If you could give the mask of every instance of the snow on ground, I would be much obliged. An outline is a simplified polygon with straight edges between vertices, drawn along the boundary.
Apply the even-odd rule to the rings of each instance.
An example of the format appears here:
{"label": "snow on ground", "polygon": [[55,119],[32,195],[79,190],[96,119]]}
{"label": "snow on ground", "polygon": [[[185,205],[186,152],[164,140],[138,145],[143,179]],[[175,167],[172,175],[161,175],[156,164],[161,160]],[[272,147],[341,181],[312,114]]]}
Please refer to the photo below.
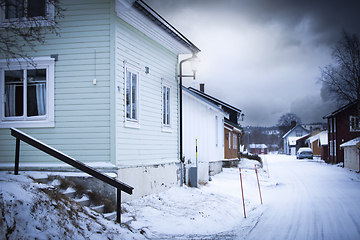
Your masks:
{"label": "snow on ground", "polygon": [[76,205],[52,198],[47,193],[48,185],[35,183],[22,172],[19,177],[0,171],[0,203],[2,211],[2,217],[0,221],[0,239],[7,237],[11,239],[35,239],[117,239],[281,239],[360,239],[360,179],[359,174],[349,170],[322,163],[318,159],[310,160],[296,160],[295,156],[275,155],[263,156],[264,168],[258,171],[264,205],[260,204],[259,192],[254,167],[256,161],[242,160],[239,165],[242,169],[242,174],[247,218],[244,217],[240,187],[239,168],[224,168],[222,173],[212,177],[212,181],[198,188],[176,187],[162,193],[150,195],[123,204],[122,225],[103,219],[100,214],[94,213],[87,208],[83,210],[75,209]]}
{"label": "snow on ground", "polygon": [[78,205],[65,200],[57,196],[49,185],[34,182],[31,178],[27,177],[25,172],[20,172],[21,175],[13,175],[13,172],[8,172],[0,171],[0,207],[1,211],[0,224],[0,239],[101,239],[145,239],[140,233],[134,233],[125,228],[123,228],[111,221],[106,220],[99,214],[87,208],[83,208]]}

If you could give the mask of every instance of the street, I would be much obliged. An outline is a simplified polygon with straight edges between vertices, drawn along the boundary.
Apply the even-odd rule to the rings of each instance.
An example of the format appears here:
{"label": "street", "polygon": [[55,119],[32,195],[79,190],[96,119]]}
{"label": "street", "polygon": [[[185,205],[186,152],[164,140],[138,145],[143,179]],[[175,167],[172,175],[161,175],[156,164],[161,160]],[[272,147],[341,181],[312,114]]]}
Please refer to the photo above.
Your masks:
{"label": "street", "polygon": [[238,237],[249,239],[360,239],[360,187],[359,174],[348,170],[318,162],[311,160],[296,160],[295,156],[275,155],[266,155],[269,167],[270,178],[277,181],[276,189],[264,189],[264,203],[266,210],[263,211],[256,221],[253,228],[248,233],[238,232]]}

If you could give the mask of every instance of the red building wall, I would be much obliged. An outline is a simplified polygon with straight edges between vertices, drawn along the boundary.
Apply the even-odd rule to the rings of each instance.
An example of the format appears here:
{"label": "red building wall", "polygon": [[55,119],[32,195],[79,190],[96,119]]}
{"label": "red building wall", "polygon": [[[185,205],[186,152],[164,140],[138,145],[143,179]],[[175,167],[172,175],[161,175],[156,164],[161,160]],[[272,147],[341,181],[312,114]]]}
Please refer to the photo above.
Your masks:
{"label": "red building wall", "polygon": [[[329,121],[331,119],[333,127],[329,127],[328,139],[329,145],[328,144],[329,155],[328,153],[329,158],[328,162],[334,164],[341,163],[339,162],[344,162],[344,151],[340,147],[341,144],[348,141],[360,136],[360,132],[350,132],[350,116],[358,116],[356,107],[355,103],[349,107],[344,109],[344,110],[339,112],[333,116],[328,118]],[[331,151],[330,142],[335,140],[337,144],[334,144],[334,148],[336,148],[336,152],[333,153],[333,155],[329,152]],[[330,132],[330,129],[334,130]],[[335,124],[334,122],[335,119]]]}

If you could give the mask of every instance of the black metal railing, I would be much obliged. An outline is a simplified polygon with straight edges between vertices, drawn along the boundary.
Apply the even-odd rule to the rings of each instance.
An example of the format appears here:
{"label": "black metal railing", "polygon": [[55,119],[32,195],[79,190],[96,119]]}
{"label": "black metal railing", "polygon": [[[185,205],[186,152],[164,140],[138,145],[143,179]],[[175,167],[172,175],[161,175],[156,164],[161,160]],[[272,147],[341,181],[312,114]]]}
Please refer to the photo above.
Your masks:
{"label": "black metal railing", "polygon": [[30,136],[22,132],[15,128],[11,128],[11,135],[16,138],[15,161],[15,167],[14,174],[17,175],[19,174],[19,168],[20,146],[20,141],[22,141],[62,161],[102,181],[116,188],[117,190],[117,217],[116,221],[121,223],[121,190],[131,195],[134,188],[122,182],[112,178],[85,164],[53,148]]}

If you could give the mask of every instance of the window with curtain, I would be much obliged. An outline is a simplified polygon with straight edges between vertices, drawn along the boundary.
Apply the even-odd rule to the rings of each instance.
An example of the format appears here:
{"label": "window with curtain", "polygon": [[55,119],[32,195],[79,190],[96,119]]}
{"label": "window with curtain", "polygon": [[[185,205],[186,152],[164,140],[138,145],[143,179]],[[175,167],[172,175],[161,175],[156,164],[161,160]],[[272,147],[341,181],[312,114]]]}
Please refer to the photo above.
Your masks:
{"label": "window with curtain", "polygon": [[7,65],[6,61],[0,61],[1,75],[1,92],[3,99],[1,106],[1,118],[0,127],[49,127],[54,126],[54,60],[50,58],[34,58],[34,62],[38,65],[35,70],[33,67],[25,68],[26,64],[25,63],[11,62],[9,66]]}
{"label": "window with curtain", "polygon": [[27,118],[37,116],[44,116],[46,113],[46,69],[34,69],[32,70],[7,70],[4,72],[5,78],[5,117],[20,117]]}
{"label": "window with curtain", "polygon": [[171,121],[171,88],[167,86],[163,86],[162,93],[163,108],[162,111],[163,117],[162,123],[163,121],[163,125],[170,126],[171,124],[170,119]]}
{"label": "window with curtain", "polygon": [[218,116],[215,116],[215,146],[218,147]]}
{"label": "window with curtain", "polygon": [[125,80],[125,111],[126,121],[138,123],[139,119],[139,72],[132,69],[128,67],[126,67]]}
{"label": "window with curtain", "polygon": [[45,17],[47,13],[46,10],[46,0],[26,0],[28,1],[20,0],[6,0],[5,3],[5,19],[12,19],[28,17],[28,18],[39,17]]}

